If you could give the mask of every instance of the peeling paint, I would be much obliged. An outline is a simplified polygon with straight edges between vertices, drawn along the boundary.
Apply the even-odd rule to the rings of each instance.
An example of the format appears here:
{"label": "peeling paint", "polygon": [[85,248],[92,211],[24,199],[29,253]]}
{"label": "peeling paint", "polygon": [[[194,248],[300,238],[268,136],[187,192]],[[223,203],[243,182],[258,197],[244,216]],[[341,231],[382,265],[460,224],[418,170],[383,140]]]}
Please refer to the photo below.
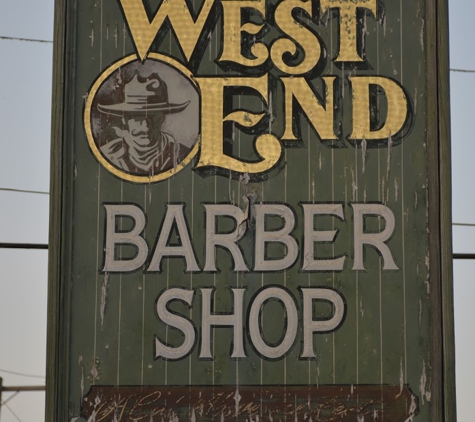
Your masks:
{"label": "peeling paint", "polygon": [[114,30],[114,35],[113,35],[115,47],[117,50],[118,46],[118,26],[117,22],[116,22]]}
{"label": "peeling paint", "polygon": [[418,115],[417,114],[418,97],[418,87],[415,87],[414,94],[414,101],[413,99],[414,105],[414,114]]}
{"label": "peeling paint", "polygon": [[420,39],[421,51],[424,52],[425,45],[424,41],[425,29],[425,21],[426,20],[422,19],[422,23],[420,33]]}
{"label": "peeling paint", "polygon": [[[361,31],[361,43],[363,51],[367,50],[366,49],[366,42],[365,44],[366,38],[366,34],[368,34],[367,25],[367,19],[366,10],[363,16],[363,27]],[[359,420],[358,422],[360,422]]]}
{"label": "peeling paint", "polygon": [[91,369],[90,374],[92,375],[93,379],[97,379],[99,374],[98,373],[97,366],[95,365],[93,365]]}
{"label": "peeling paint", "polygon": [[272,102],[273,94],[271,90],[269,93],[269,98],[268,102],[269,106],[268,110],[269,118],[269,122],[268,133],[271,134],[272,132],[272,125],[275,119],[273,111],[273,100]]}
{"label": "peeling paint", "polygon": [[104,275],[101,291],[101,300],[100,309],[101,323],[101,327],[103,327],[107,300],[108,293],[109,279],[109,274],[106,272]]}
{"label": "peeling paint", "polygon": [[90,35],[89,37],[91,41],[91,47],[94,47],[94,26],[93,28],[92,26]]}
{"label": "peeling paint", "polygon": [[419,328],[421,328],[422,320],[422,315],[423,309],[422,305],[422,301],[420,298],[419,303],[419,314],[418,318]]}
{"label": "peeling paint", "polygon": [[250,181],[250,178],[249,173],[245,173],[239,177],[239,182],[243,184],[244,185],[248,185]]}
{"label": "peeling paint", "polygon": [[95,381],[100,379],[99,368],[100,361],[98,357],[94,358],[94,359],[89,372],[90,377],[87,378],[91,380],[94,385]]}
{"label": "peeling paint", "polygon": [[399,376],[400,388],[400,393],[398,394],[402,394],[404,387],[404,379],[403,364],[403,360],[401,356],[400,361],[400,372]]}
{"label": "peeling paint", "polygon": [[345,202],[348,202],[347,182],[347,168],[345,165],[344,172],[344,182],[345,180],[344,189],[344,194]]}
{"label": "peeling paint", "polygon": [[82,398],[84,396],[85,384],[85,377],[83,361],[83,356],[81,355],[79,355],[78,362],[78,364],[81,368],[81,378],[80,382],[81,396]]}
{"label": "peeling paint", "polygon": [[429,253],[428,251],[425,259],[425,263],[427,271],[427,276],[425,281],[428,297],[430,294],[430,285],[429,281],[430,267],[430,260]]}
{"label": "peeling paint", "polygon": [[365,171],[366,160],[367,150],[367,142],[365,138],[364,137],[361,143],[361,147],[362,163],[362,172],[364,175]]}
{"label": "peeling paint", "polygon": [[411,403],[409,409],[409,415],[405,422],[413,422],[413,420],[417,413],[417,408],[416,397],[413,395],[411,395]]}
{"label": "peeling paint", "polygon": [[426,365],[425,360],[423,360],[422,367],[422,372],[420,381],[419,390],[421,394],[422,405],[424,405],[425,401],[430,402],[431,398],[431,394],[429,390],[426,390],[427,379],[426,370]]}
{"label": "peeling paint", "polygon": [[354,203],[357,199],[357,195],[358,187],[355,177],[355,172],[353,168],[351,169],[352,177],[352,199]]}
{"label": "peeling paint", "polygon": [[299,422],[298,413],[298,411],[297,396],[295,393],[294,398],[294,422]]}
{"label": "peeling paint", "polygon": [[241,397],[239,393],[239,387],[237,387],[235,393],[234,397],[235,405],[235,416],[238,417],[239,413],[239,405],[241,398]]}
{"label": "peeling paint", "polygon": [[387,165],[387,176],[389,177],[391,162],[391,156],[393,144],[392,136],[390,135],[388,138],[388,146]]}

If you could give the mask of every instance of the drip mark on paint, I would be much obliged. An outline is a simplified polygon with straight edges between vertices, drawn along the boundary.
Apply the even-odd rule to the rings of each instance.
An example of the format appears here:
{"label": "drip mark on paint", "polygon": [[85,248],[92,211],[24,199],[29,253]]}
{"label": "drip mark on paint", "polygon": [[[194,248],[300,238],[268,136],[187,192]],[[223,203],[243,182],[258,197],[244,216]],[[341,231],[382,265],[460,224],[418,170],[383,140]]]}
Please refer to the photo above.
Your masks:
{"label": "drip mark on paint", "polygon": [[387,166],[387,176],[389,176],[391,161],[391,156],[393,143],[392,136],[391,134],[388,138],[388,147]]}
{"label": "drip mark on paint", "polygon": [[92,28],[91,31],[91,33],[89,37],[91,41],[91,47],[95,46],[94,45],[94,28]]}
{"label": "drip mark on paint", "polygon": [[362,172],[364,175],[365,171],[366,158],[367,150],[367,142],[365,138],[364,137],[361,143],[361,147],[362,163]]}
{"label": "drip mark on paint", "polygon": [[105,314],[108,293],[109,279],[109,274],[106,272],[104,275],[104,277],[101,290],[101,303],[100,308],[101,324],[101,328],[103,327]]}

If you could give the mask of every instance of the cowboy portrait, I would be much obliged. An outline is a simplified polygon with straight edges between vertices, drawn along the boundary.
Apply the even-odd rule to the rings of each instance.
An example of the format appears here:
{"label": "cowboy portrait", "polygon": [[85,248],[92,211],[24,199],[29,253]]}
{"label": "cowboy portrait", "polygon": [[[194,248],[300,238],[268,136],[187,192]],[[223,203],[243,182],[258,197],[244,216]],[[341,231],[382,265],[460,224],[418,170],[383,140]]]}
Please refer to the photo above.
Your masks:
{"label": "cowboy portrait", "polygon": [[173,103],[169,102],[167,85],[157,71],[145,77],[136,72],[123,85],[123,101],[110,104],[97,103],[97,110],[111,121],[112,133],[116,136],[99,147],[101,154],[114,166],[128,173],[143,176],[152,176],[162,173],[175,167],[187,156],[191,148],[178,140],[171,134],[164,131],[163,126],[168,116],[181,112],[187,108],[190,102]]}

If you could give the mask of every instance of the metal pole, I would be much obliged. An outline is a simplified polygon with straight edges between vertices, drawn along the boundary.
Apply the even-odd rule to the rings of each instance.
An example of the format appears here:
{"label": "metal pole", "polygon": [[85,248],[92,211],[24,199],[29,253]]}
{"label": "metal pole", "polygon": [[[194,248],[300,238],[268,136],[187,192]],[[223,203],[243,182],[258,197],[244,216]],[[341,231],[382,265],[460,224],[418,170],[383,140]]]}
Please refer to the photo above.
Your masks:
{"label": "metal pole", "polygon": [[[16,394],[12,395],[9,399],[13,398],[17,393],[24,392],[45,391],[45,386],[20,386],[4,387],[3,384],[3,380],[1,376],[0,378],[0,419],[1,421],[1,416],[2,404],[4,403],[2,397],[2,392],[15,392]],[[5,403],[8,401],[6,399]]]}
{"label": "metal pole", "polygon": [[28,391],[32,392],[33,391],[45,391],[45,386],[15,386],[11,387],[3,387],[3,391],[8,392],[23,392]]}
{"label": "metal pole", "polygon": [[0,420],[1,422],[1,417],[2,403],[3,403],[2,399],[3,383],[3,379],[4,378],[0,377]]}

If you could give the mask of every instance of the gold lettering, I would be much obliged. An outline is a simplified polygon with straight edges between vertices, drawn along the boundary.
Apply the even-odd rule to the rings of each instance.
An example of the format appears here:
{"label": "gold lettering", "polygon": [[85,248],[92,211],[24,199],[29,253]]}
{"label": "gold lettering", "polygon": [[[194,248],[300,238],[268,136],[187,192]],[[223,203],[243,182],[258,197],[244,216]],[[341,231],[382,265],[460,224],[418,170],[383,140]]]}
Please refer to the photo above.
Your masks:
{"label": "gold lettering", "polygon": [[[350,79],[353,97],[353,131],[349,138],[355,140],[365,139],[368,140],[378,140],[387,138],[396,134],[401,130],[406,120],[408,112],[408,101],[405,93],[401,86],[389,78],[373,76],[363,76],[359,77],[353,77]],[[370,100],[370,85],[376,85],[383,89],[387,100],[387,114],[386,121],[380,129],[375,131],[371,131]]]}
{"label": "gold lettering", "polygon": [[186,0],[169,0],[163,1],[151,23],[142,0],[120,0],[138,55],[142,61],[147,57],[150,47],[167,17],[187,60],[189,60],[196,46],[199,37],[203,30],[206,21],[209,15],[214,0],[204,0],[203,5],[196,20],[193,19],[187,4]]}
{"label": "gold lettering", "polygon": [[297,75],[305,73],[313,69],[319,60],[321,53],[321,47],[318,38],[307,28],[292,18],[292,13],[295,8],[299,8],[304,10],[312,17],[312,2],[303,0],[283,0],[277,7],[275,14],[275,20],[277,25],[284,33],[288,35],[300,45],[304,51],[304,59],[297,65],[289,65],[284,62],[283,56],[286,52],[295,55],[297,48],[295,42],[288,38],[281,38],[275,41],[271,48],[271,58],[275,65],[283,72],[293,75]]}
{"label": "gold lettering", "polygon": [[245,127],[254,127],[264,116],[265,112],[257,114],[240,110],[232,112],[223,118],[223,103],[225,87],[247,87],[256,91],[264,98],[268,98],[268,88],[267,75],[258,78],[233,77],[229,78],[197,78],[202,94],[202,131],[200,159],[196,167],[215,167],[243,173],[257,174],[271,169],[279,160],[282,153],[282,146],[276,137],[271,134],[264,134],[257,137],[254,146],[257,154],[261,160],[256,162],[245,162],[224,153],[223,132],[223,121],[234,121]]}
{"label": "gold lettering", "polygon": [[377,9],[377,0],[321,0],[321,14],[325,13],[329,9],[334,8],[339,9],[339,53],[335,60],[337,62],[362,62],[363,60],[358,53],[357,48],[357,8],[364,8],[370,10],[376,17]]}
{"label": "gold lettering", "polygon": [[268,57],[268,51],[266,46],[260,42],[255,42],[252,46],[250,51],[255,58],[251,59],[244,57],[241,52],[241,33],[246,32],[255,36],[262,29],[263,25],[257,25],[253,23],[247,23],[241,24],[242,18],[242,9],[247,8],[251,8],[257,10],[265,20],[266,7],[265,0],[252,0],[246,1],[226,0],[222,1],[223,13],[223,51],[219,59],[221,61],[232,61],[239,64],[247,66],[257,66],[265,62]]}
{"label": "gold lettering", "polygon": [[322,77],[325,85],[325,105],[321,104],[316,95],[303,77],[294,78],[281,78],[284,85],[285,93],[285,132],[282,138],[284,140],[295,140],[297,139],[293,131],[293,100],[295,98],[302,108],[310,122],[317,132],[321,139],[328,140],[336,140],[337,137],[334,131],[334,82],[337,77],[331,76]]}

